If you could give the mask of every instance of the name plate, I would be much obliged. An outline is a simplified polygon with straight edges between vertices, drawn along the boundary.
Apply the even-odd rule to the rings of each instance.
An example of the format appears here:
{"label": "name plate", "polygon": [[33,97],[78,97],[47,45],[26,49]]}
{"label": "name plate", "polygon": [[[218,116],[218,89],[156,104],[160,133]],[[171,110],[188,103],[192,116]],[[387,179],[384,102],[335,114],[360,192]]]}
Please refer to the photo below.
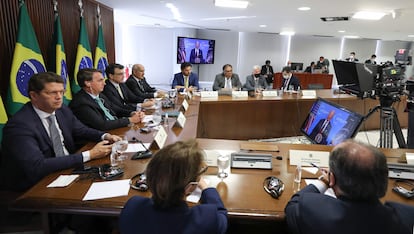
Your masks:
{"label": "name plate", "polygon": [[218,98],[218,91],[201,91],[201,98]]}
{"label": "name plate", "polygon": [[329,156],[330,152],[324,151],[319,151],[299,150],[289,150],[289,157],[290,165],[296,165],[301,164],[301,166],[310,166],[310,162],[314,163],[319,166],[324,167],[328,167],[329,165]]}
{"label": "name plate", "polygon": [[181,111],[179,115],[178,115],[176,123],[179,127],[184,128],[185,122],[186,122],[186,118],[182,112]]}
{"label": "name plate", "polygon": [[232,97],[248,97],[248,91],[232,91]]}
{"label": "name plate", "polygon": [[264,97],[274,97],[278,96],[278,91],[276,90],[266,90],[262,91],[263,98]]}
{"label": "name plate", "polygon": [[205,154],[204,159],[205,163],[209,166],[217,167],[217,159],[218,157],[224,155],[230,155],[235,151],[227,150],[206,150],[206,149],[204,150]]}
{"label": "name plate", "polygon": [[184,99],[182,103],[182,108],[183,106],[184,111],[187,111],[189,106],[188,102]]}
{"label": "name plate", "polygon": [[302,90],[302,97],[308,97],[315,98],[316,96],[316,91],[314,90]]}
{"label": "name plate", "polygon": [[164,126],[159,126],[159,129],[157,133],[154,138],[154,141],[157,145],[159,149],[163,148],[164,145],[166,141],[168,135],[164,128],[162,127]]}

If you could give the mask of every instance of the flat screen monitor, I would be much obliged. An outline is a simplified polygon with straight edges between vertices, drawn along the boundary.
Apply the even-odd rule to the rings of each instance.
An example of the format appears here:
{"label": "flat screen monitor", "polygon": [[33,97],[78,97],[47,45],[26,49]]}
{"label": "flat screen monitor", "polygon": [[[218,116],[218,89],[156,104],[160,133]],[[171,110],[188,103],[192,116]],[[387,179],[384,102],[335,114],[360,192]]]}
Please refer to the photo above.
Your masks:
{"label": "flat screen monitor", "polygon": [[378,66],[376,65],[361,63],[349,62],[345,61],[333,60],[333,65],[335,70],[335,74],[339,85],[341,89],[356,95],[359,97],[366,97],[370,95],[375,88],[375,82],[378,72]]}
{"label": "flat screen monitor", "polygon": [[321,98],[318,98],[314,103],[300,129],[303,134],[314,144],[332,145],[336,145],[347,139],[354,137],[358,131],[364,117],[361,115],[348,109],[335,104]]}
{"label": "flat screen monitor", "polygon": [[291,62],[291,65],[290,66],[293,71],[302,71],[303,69],[303,63]]}
{"label": "flat screen monitor", "polygon": [[197,38],[181,37],[177,37],[177,64],[180,64],[184,62],[189,62],[193,64],[214,64],[215,48],[215,40]]}

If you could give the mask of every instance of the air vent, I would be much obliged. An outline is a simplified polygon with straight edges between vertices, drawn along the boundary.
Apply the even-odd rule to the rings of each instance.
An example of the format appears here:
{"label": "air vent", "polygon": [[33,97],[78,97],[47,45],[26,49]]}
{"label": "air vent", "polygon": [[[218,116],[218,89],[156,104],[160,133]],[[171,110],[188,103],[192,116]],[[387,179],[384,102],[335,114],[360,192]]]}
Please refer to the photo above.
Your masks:
{"label": "air vent", "polygon": [[230,29],[226,29],[212,28],[205,28],[208,30],[223,31],[230,31]]}
{"label": "air vent", "polygon": [[349,21],[349,17],[321,17],[320,19],[325,22],[340,21]]}
{"label": "air vent", "polygon": [[313,37],[317,37],[330,38],[334,37],[335,36],[323,35],[312,35]]}
{"label": "air vent", "polygon": [[264,34],[275,35],[279,35],[279,33],[269,32],[257,32],[260,34]]}

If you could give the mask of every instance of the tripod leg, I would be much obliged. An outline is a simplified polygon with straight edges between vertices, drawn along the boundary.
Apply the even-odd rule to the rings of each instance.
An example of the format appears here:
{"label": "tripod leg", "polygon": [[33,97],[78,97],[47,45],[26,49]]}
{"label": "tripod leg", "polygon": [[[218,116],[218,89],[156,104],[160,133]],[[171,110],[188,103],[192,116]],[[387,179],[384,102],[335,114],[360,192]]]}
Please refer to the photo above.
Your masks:
{"label": "tripod leg", "polygon": [[407,148],[407,146],[401,129],[397,114],[395,109],[394,108],[392,109],[393,115],[393,127],[394,133],[396,137],[399,147],[400,148]]}
{"label": "tripod leg", "polygon": [[407,144],[408,148],[413,149],[414,149],[414,110],[410,110],[409,108],[408,115],[408,129]]}

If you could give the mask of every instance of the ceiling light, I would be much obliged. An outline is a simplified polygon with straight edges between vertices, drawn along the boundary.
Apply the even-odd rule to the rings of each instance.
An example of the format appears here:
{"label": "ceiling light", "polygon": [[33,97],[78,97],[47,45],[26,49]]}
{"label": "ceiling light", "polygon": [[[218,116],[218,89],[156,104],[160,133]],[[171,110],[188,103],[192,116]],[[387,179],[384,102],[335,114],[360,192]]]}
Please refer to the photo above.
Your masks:
{"label": "ceiling light", "polygon": [[305,7],[299,7],[298,10],[303,11],[308,11],[312,8],[308,7],[304,6]]}
{"label": "ceiling light", "polygon": [[238,8],[247,8],[247,7],[249,3],[248,1],[230,0],[215,0],[215,6],[220,7]]}
{"label": "ceiling light", "polygon": [[344,38],[351,39],[356,39],[361,38],[359,36],[351,35],[345,35]]}
{"label": "ceiling light", "polygon": [[414,38],[414,35],[408,35],[408,37],[412,38],[413,36]]}
{"label": "ceiling light", "polygon": [[173,18],[178,21],[182,21],[180,13],[177,7],[171,3],[166,3],[166,7],[170,9],[173,14]]}
{"label": "ceiling light", "polygon": [[236,20],[245,19],[256,18],[256,16],[236,16],[232,17],[221,17],[207,18],[203,18],[199,20],[205,21],[209,21],[224,20],[228,21],[229,20]]}
{"label": "ceiling light", "polygon": [[338,30],[339,33],[345,33],[347,31],[343,30]]}
{"label": "ceiling light", "polygon": [[383,12],[375,12],[363,11],[359,11],[361,12],[356,12],[353,16],[353,18],[357,19],[372,20],[379,20],[384,16],[387,14]]}
{"label": "ceiling light", "polygon": [[284,31],[280,32],[280,35],[284,35],[291,36],[295,35],[295,32],[293,31]]}
{"label": "ceiling light", "polygon": [[263,24],[258,26],[261,28],[264,28],[268,26]]}

